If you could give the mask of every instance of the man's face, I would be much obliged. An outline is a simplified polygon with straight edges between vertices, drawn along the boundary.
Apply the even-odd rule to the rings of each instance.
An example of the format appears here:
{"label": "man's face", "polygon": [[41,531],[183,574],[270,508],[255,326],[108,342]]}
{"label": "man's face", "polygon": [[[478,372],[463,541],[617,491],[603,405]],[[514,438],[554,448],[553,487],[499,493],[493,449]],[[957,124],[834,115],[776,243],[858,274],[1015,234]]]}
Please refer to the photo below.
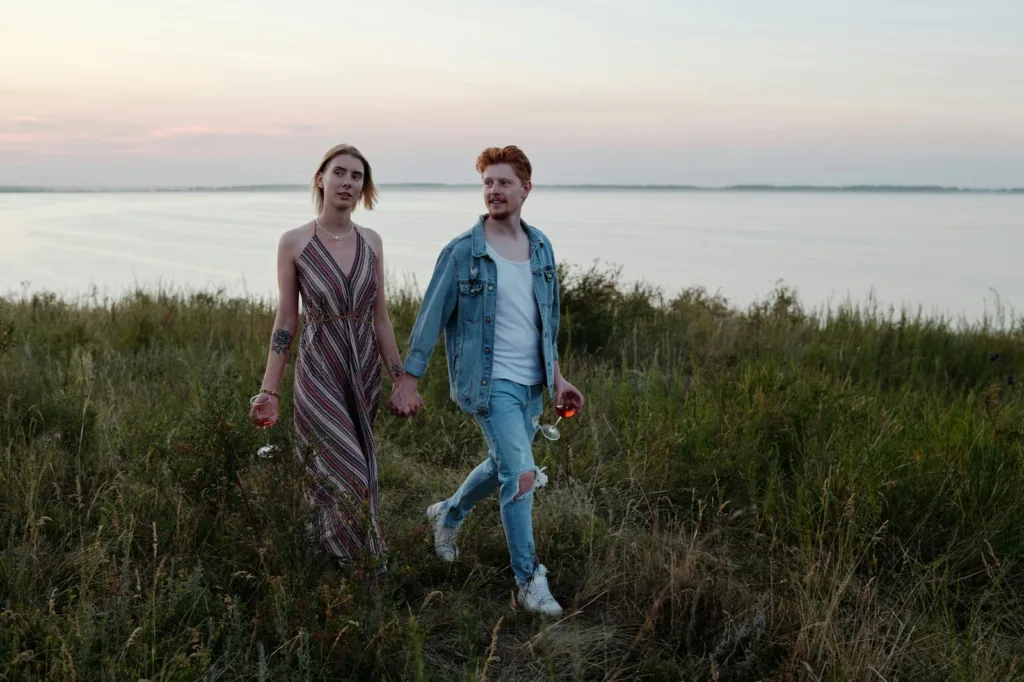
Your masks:
{"label": "man's face", "polygon": [[524,185],[517,176],[513,168],[508,164],[494,164],[486,168],[483,173],[483,186],[484,200],[488,210],[489,217],[495,220],[504,220],[519,210],[529,193],[531,186],[529,182]]}

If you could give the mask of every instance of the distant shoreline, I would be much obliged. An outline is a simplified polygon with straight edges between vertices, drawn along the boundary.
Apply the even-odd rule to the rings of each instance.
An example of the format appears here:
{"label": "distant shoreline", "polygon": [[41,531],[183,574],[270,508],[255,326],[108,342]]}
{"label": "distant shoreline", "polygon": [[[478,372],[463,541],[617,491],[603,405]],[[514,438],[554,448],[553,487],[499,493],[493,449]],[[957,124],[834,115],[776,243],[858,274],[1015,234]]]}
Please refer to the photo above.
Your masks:
{"label": "distant shoreline", "polygon": [[[998,188],[967,188],[925,185],[919,186],[893,185],[851,185],[833,186],[745,184],[722,186],[634,184],[536,184],[536,188],[588,191],[598,190],[609,191],[727,192],[800,192],[831,193],[920,193],[943,194],[1024,194],[1024,187]],[[308,185],[294,185],[270,184],[266,185],[165,187],[131,187],[115,188],[20,186],[0,186],[0,194],[72,194],[95,193],[109,194],[122,193],[216,193],[239,192],[289,192],[308,191]],[[379,185],[380,189],[424,190],[477,189],[479,185],[471,184],[420,183],[386,183]]]}

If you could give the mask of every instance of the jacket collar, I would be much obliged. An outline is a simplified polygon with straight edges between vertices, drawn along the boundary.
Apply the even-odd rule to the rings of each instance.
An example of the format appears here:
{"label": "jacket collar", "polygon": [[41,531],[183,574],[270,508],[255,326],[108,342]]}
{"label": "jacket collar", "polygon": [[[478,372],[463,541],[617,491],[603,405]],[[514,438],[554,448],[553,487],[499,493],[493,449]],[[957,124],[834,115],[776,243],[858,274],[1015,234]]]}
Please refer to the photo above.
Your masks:
{"label": "jacket collar", "polygon": [[[474,257],[483,257],[486,253],[486,241],[484,233],[484,223],[487,217],[486,213],[478,216],[478,220],[472,229],[472,253]],[[527,235],[531,243],[531,254],[535,251],[541,240],[539,235],[535,229],[520,218],[520,223]]]}

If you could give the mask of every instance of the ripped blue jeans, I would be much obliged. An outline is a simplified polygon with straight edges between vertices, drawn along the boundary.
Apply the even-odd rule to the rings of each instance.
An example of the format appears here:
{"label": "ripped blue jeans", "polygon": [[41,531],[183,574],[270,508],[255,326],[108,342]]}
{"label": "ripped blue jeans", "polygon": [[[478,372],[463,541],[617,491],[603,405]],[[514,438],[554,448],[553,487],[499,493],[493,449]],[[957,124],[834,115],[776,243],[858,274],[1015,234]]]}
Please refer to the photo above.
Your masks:
{"label": "ripped blue jeans", "polygon": [[[535,466],[532,449],[542,408],[543,385],[527,386],[499,378],[492,383],[488,414],[475,415],[488,444],[488,457],[472,471],[452,497],[445,501],[444,525],[450,528],[458,527],[475,504],[499,489],[500,514],[509,549],[511,564],[518,585],[523,585],[532,577],[537,564],[532,524],[533,489],[546,483],[546,475]],[[534,479],[531,484],[528,476],[523,480],[524,475],[533,473]]]}

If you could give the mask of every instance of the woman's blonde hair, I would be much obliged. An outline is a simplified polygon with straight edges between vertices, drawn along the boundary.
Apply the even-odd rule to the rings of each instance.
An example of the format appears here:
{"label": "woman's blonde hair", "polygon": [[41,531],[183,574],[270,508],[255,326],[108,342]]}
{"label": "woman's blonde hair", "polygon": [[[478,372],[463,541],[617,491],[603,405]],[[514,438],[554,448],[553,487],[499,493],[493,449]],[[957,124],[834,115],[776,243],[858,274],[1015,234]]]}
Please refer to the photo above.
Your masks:
{"label": "woman's blonde hair", "polygon": [[341,155],[348,155],[359,159],[363,164],[365,169],[362,190],[360,194],[360,199],[364,207],[368,210],[372,210],[378,198],[378,191],[374,183],[370,164],[359,150],[348,144],[340,144],[333,147],[326,152],[312,180],[312,187],[313,201],[318,215],[322,211],[324,204],[324,192],[318,181],[332,160]]}

